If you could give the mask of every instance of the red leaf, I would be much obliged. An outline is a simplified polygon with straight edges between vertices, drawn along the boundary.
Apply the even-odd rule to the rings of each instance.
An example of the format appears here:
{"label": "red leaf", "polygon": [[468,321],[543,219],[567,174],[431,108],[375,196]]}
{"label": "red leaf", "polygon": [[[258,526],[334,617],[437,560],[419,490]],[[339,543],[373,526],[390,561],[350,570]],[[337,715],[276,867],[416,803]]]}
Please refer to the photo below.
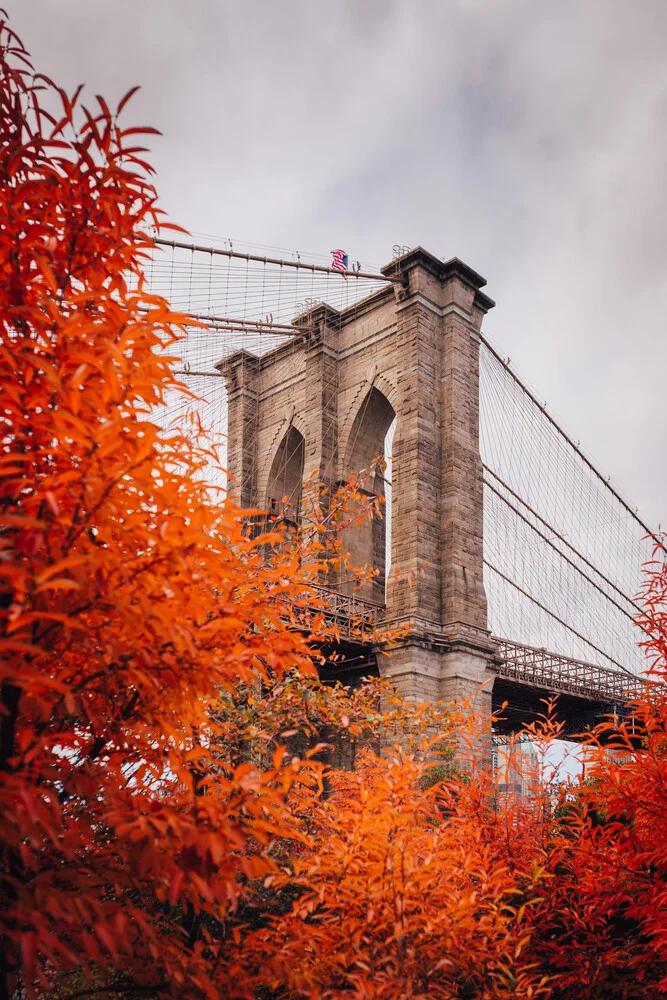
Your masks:
{"label": "red leaf", "polygon": [[178,899],[184,880],[184,873],[181,869],[174,871],[171,879],[169,893],[169,902],[171,906],[174,906]]}

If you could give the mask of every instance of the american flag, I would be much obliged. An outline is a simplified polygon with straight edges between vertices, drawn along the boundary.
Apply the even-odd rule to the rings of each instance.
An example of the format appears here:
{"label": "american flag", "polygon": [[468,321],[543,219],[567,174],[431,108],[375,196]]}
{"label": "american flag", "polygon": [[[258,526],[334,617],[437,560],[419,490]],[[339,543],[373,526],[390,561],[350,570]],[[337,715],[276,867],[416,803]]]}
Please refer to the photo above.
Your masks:
{"label": "american flag", "polygon": [[[331,250],[332,258],[331,268],[333,269],[345,272],[348,268],[349,259],[346,251],[339,249]],[[346,279],[346,275],[344,272],[342,276]]]}

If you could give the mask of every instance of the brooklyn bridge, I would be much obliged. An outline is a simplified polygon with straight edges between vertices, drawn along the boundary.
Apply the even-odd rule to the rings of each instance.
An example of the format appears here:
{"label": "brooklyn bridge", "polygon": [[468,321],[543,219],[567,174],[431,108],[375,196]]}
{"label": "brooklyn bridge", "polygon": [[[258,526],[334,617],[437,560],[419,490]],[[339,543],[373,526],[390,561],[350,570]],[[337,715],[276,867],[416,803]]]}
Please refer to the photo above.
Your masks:
{"label": "brooklyn bridge", "polygon": [[[500,713],[499,730],[511,731],[545,711],[544,701],[557,694],[559,713],[573,733],[617,710],[641,685],[646,668],[640,645],[642,566],[666,553],[638,512],[608,480],[483,331],[484,318],[496,303],[485,293],[486,280],[459,259],[443,260],[421,248],[395,247],[392,261],[380,268],[353,261],[343,273],[328,258],[222,241],[211,245],[157,240],[148,274],[151,286],[196,320],[184,343],[181,375],[199,399],[205,422],[226,435],[227,490],[243,507],[263,509],[299,525],[304,480],[315,476],[331,489],[384,456],[365,491],[385,500],[385,516],[355,526],[346,539],[353,565],[372,567],[373,575],[361,586],[343,572],[319,591],[323,607],[338,627],[340,656],[323,667],[323,676],[350,682],[379,671],[409,698],[472,702]],[[388,653],[377,644],[382,627],[397,629],[401,634]],[[168,418],[188,404],[174,398]]]}

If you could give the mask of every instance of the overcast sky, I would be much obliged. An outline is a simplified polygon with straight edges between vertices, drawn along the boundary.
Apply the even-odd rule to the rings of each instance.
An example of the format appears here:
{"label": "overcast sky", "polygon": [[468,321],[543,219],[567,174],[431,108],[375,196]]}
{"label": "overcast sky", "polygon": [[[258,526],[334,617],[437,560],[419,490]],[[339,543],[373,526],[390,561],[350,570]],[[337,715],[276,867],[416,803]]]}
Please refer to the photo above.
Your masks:
{"label": "overcast sky", "polygon": [[459,256],[488,278],[487,292],[498,301],[484,328],[593,458],[652,523],[667,522],[667,395],[664,387],[667,363],[667,1],[651,0],[327,0],[7,0],[10,17],[40,69],[69,89],[83,81],[90,92],[117,99],[134,83],[143,86],[128,117],[162,130],[152,147],[162,205],[178,223],[192,231],[325,253],[333,246],[345,246],[354,259],[386,263],[393,244],[422,245],[440,257]]}

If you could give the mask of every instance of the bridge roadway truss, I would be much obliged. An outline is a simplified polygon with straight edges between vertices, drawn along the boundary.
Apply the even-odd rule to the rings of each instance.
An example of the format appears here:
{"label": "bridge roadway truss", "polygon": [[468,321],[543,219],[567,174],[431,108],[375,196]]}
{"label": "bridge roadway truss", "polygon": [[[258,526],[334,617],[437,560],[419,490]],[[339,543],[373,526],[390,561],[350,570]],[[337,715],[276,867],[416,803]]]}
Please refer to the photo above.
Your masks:
{"label": "bridge roadway truss", "polygon": [[[496,639],[498,655],[494,672],[500,677],[557,695],[566,694],[590,700],[621,705],[640,690],[635,679],[620,671],[567,657],[544,649],[530,646],[504,639]],[[372,635],[376,637],[385,617],[385,606],[362,598],[356,593],[346,594],[324,586],[311,585],[309,589],[315,592],[316,603],[310,607],[334,624],[342,641],[367,645],[373,642]]]}
{"label": "bridge roadway truss", "polygon": [[[494,636],[497,653],[493,669],[494,673],[492,707],[498,718],[495,729],[500,734],[516,731],[526,722],[546,713],[548,704],[554,700],[557,717],[565,722],[564,735],[574,735],[611,716],[623,717],[628,714],[627,703],[639,694],[642,686],[634,677],[624,672]],[[345,682],[378,673],[373,647],[381,633],[386,611],[385,606],[362,598],[357,593],[344,594],[327,587],[315,586],[316,603],[311,609],[324,617],[337,629],[337,640],[327,647],[327,652],[338,657],[337,661],[329,661],[322,671],[326,679]]]}
{"label": "bridge roadway truss", "polygon": [[[620,705],[640,691],[636,679],[623,672],[551,652],[543,648],[529,646],[506,639],[496,639],[498,655],[494,672],[505,679],[543,689],[554,694],[567,694],[595,701],[599,700]],[[311,585],[310,590],[315,592],[317,604],[312,607],[337,626],[339,637],[344,641],[368,644],[381,628],[385,617],[385,606],[362,598],[356,593],[346,594],[324,586]]]}

